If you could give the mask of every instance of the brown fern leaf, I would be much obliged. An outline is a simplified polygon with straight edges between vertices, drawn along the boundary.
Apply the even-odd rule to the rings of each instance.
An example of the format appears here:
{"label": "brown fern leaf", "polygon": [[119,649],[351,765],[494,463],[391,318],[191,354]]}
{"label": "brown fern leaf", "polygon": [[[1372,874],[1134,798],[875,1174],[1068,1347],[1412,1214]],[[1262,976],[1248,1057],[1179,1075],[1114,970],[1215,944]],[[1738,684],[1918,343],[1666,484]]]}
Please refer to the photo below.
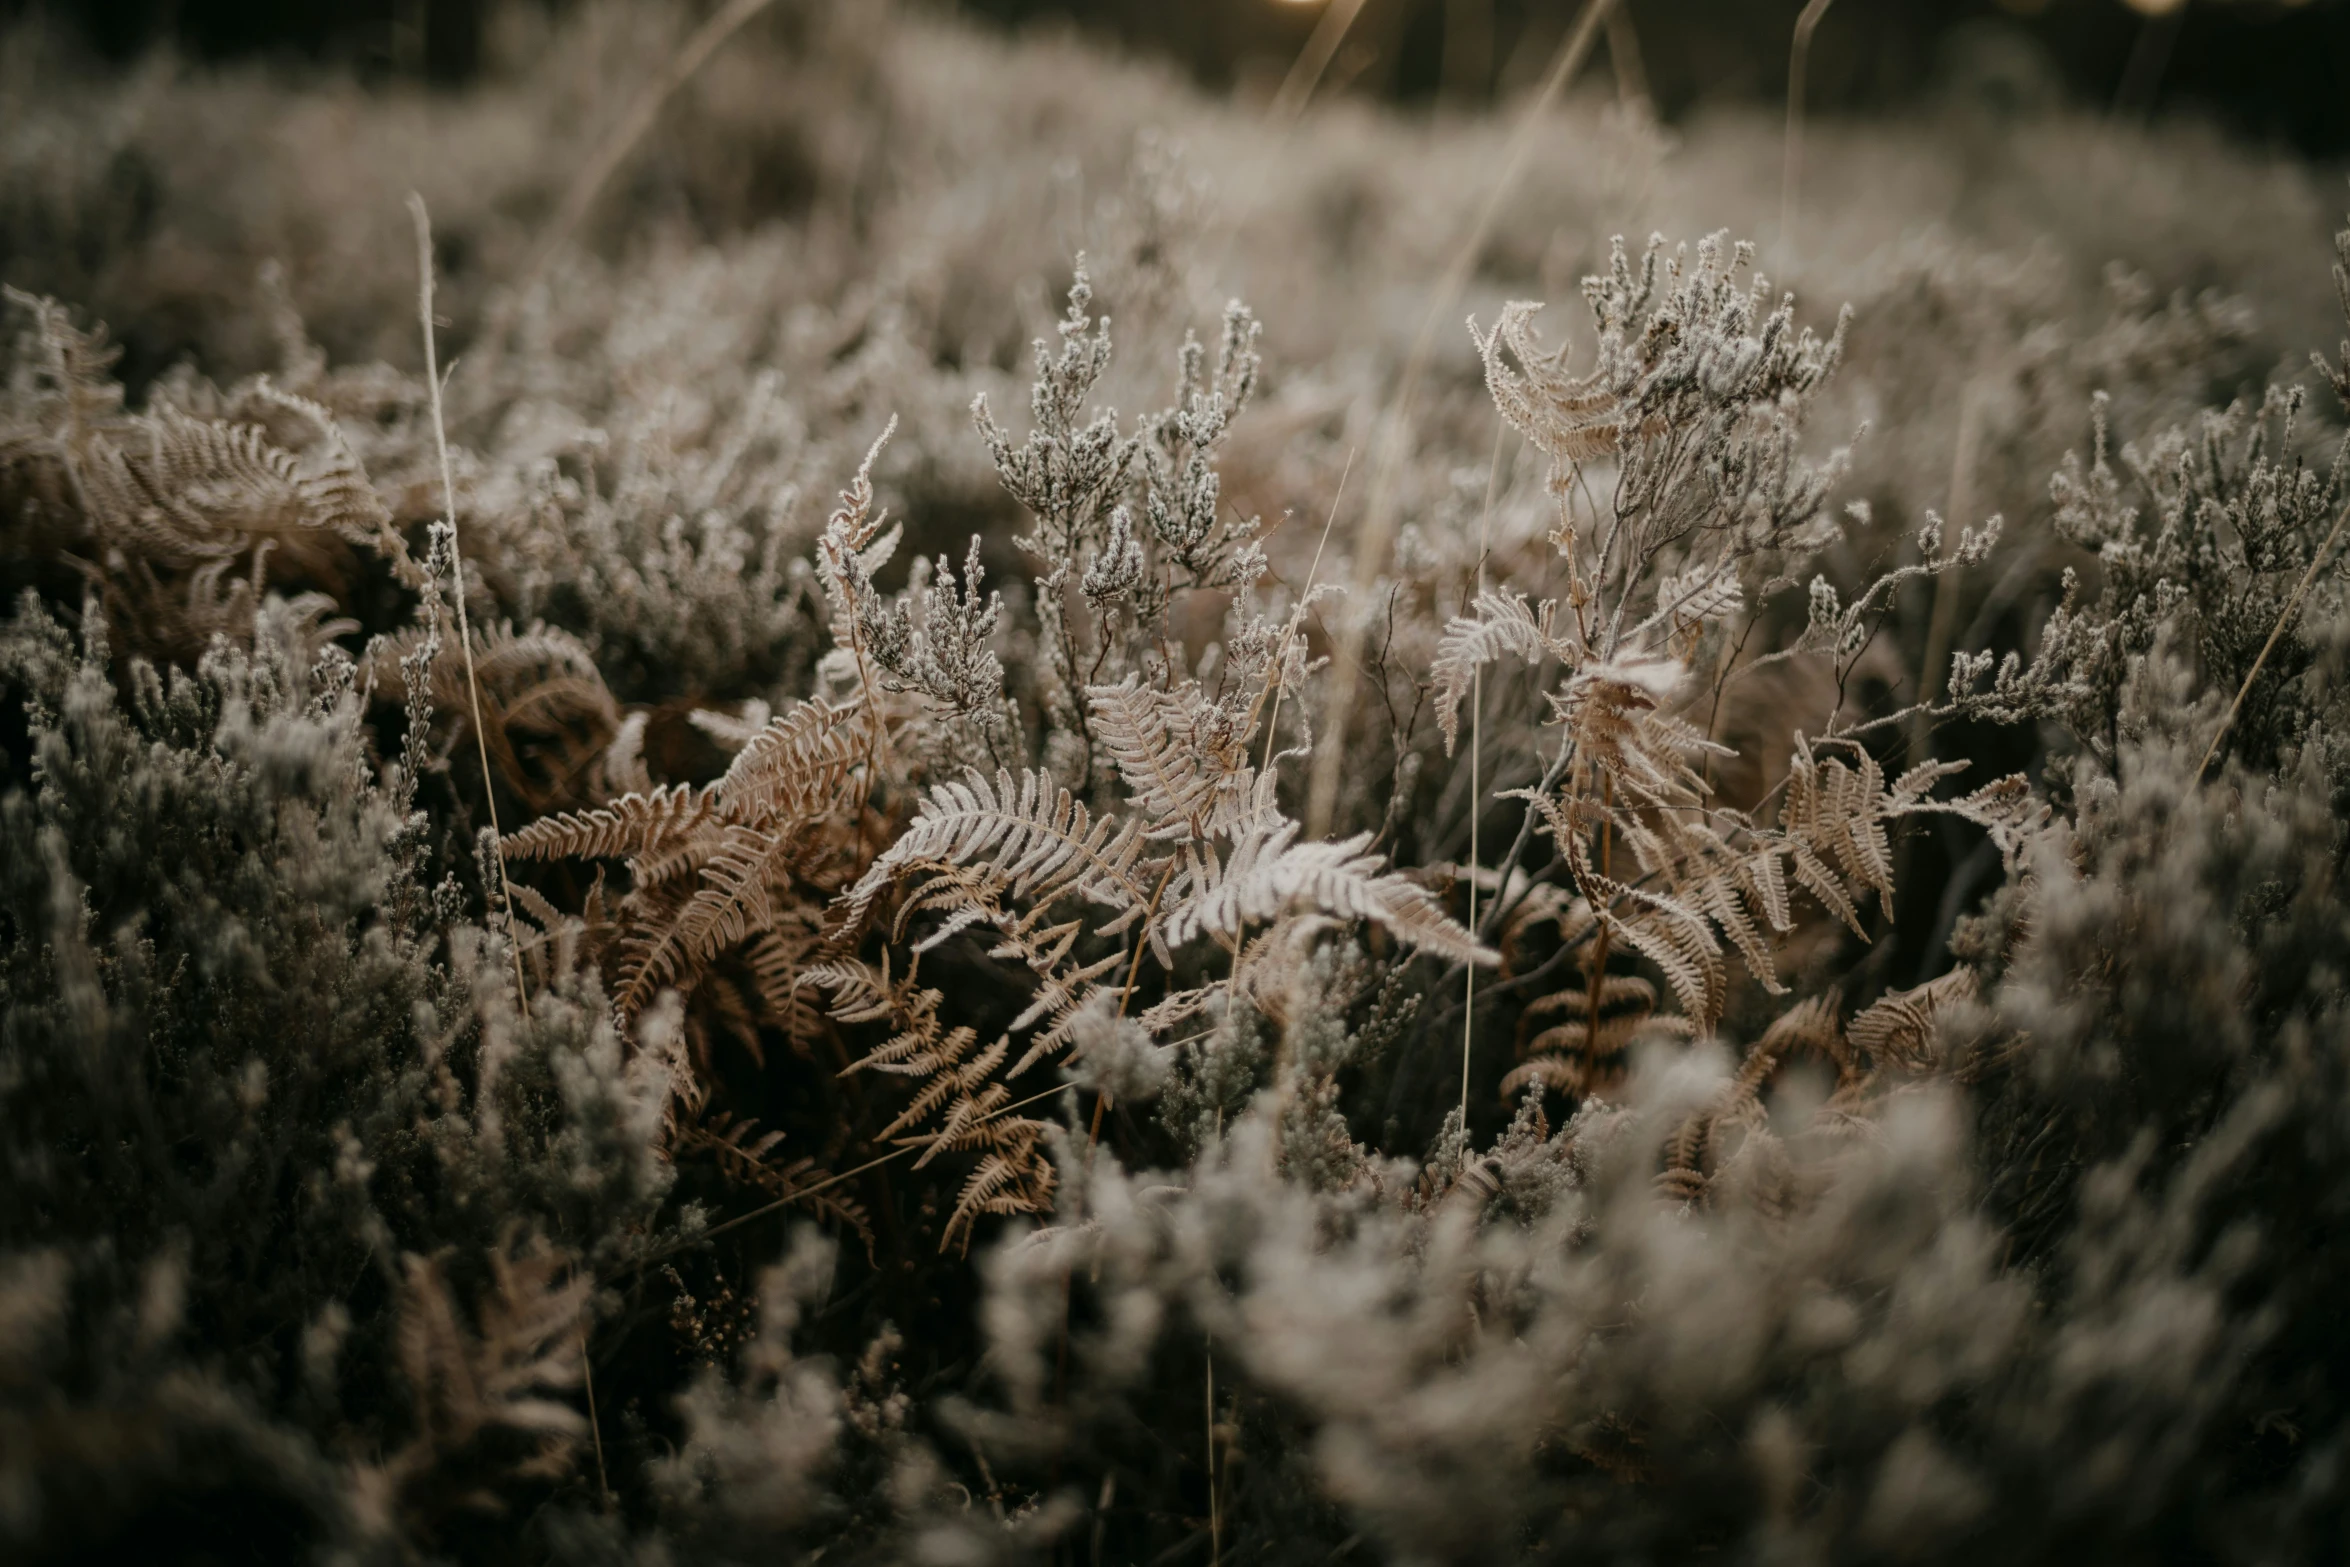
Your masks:
{"label": "brown fern leaf", "polygon": [[1541,304],[1515,300],[1504,305],[1492,331],[1480,335],[1470,323],[1483,364],[1489,393],[1503,418],[1549,456],[1564,462],[1583,464],[1615,453],[1633,429],[1615,391],[1598,375],[1578,379],[1565,373],[1565,349],[1545,349],[1531,323]]}
{"label": "brown fern leaf", "polygon": [[1337,920],[1369,920],[1402,942],[1454,961],[1496,966],[1500,957],[1452,920],[1432,893],[1413,879],[1388,869],[1384,857],[1368,852],[1369,832],[1341,841],[1297,843],[1298,824],[1277,820],[1245,831],[1222,861],[1211,851],[1194,856],[1184,895],[1164,920],[1166,940],[1175,947],[1202,933],[1234,939],[1248,923],[1268,921],[1299,907]]}
{"label": "brown fern leaf", "polygon": [[[1001,1112],[1011,1097],[998,1074],[1012,1042],[1009,1034],[1000,1035],[974,1055],[980,1036],[970,1026],[944,1027],[939,1017],[942,992],[921,986],[911,967],[902,978],[855,960],[836,960],[811,967],[806,982],[833,995],[833,1016],[849,1022],[889,1021],[895,1032],[848,1068],[916,1079],[921,1085],[881,1135],[922,1148],[917,1168],[951,1152],[980,1152],[980,1162],[968,1179],[942,1237],[942,1250],[960,1241],[967,1249],[971,1226],[984,1214],[1043,1212],[1055,1179],[1040,1145],[1041,1123]],[[935,1116],[938,1124],[926,1132],[913,1130]]]}
{"label": "brown fern leaf", "polygon": [[1093,734],[1113,758],[1130,795],[1149,822],[1145,835],[1154,839],[1213,836],[1227,832],[1252,815],[1251,793],[1256,771],[1246,761],[1248,737],[1230,715],[1204,699],[1194,683],[1170,694],[1144,686],[1135,674],[1118,685],[1087,688]]}
{"label": "brown fern leaf", "polygon": [[497,1428],[541,1439],[539,1453],[512,1473],[559,1471],[588,1427],[585,1419],[560,1396],[581,1380],[581,1325],[594,1290],[593,1279],[573,1269],[570,1259],[536,1238],[517,1248],[510,1237],[489,1252],[490,1286],[468,1321],[451,1291],[443,1258],[407,1255],[395,1341],[399,1363],[415,1405],[415,1436],[389,1467],[403,1491],[432,1491],[451,1476],[437,1476],[436,1469],[478,1461],[479,1449],[467,1451],[478,1435]]}
{"label": "brown fern leaf", "polygon": [[1568,683],[1565,694],[1552,700],[1574,746],[1574,793],[1588,798],[1601,795],[1603,782],[1629,807],[1685,809],[1705,792],[1692,758],[1731,753],[1667,710],[1686,674],[1672,659],[1620,658],[1610,662],[1585,664]]}
{"label": "brown fern leaf", "polygon": [[891,976],[889,956],[885,950],[879,969],[853,958],[823,961],[810,966],[800,975],[803,985],[832,997],[831,1016],[848,1022],[897,1021],[928,1017],[934,1026],[937,1007],[944,999],[942,992],[921,989],[911,969],[902,979]]}
{"label": "brown fern leaf", "polygon": [[[1889,917],[1893,892],[1891,856],[1882,825],[1886,804],[1881,770],[1866,749],[1859,749],[1860,770],[1856,773],[1836,757],[1816,761],[1808,745],[1798,742],[1780,813],[1780,829],[1802,847],[1797,862],[1798,880],[1828,903],[1831,897],[1822,888],[1831,878],[1826,868],[1831,855],[1855,885],[1877,891]],[[1838,895],[1830,905],[1858,930],[1849,902]],[[1928,787],[1943,764],[1927,763],[1912,772],[1926,771]]]}
{"label": "brown fern leaf", "polygon": [[1476,599],[1474,616],[1455,617],[1446,625],[1431,670],[1438,720],[1449,757],[1457,744],[1460,706],[1472,691],[1476,670],[1507,655],[1533,665],[1549,655],[1570,661],[1574,649],[1553,634],[1558,605],[1546,600],[1535,610],[1516,592],[1487,589]]}
{"label": "brown fern leaf", "polygon": [[1653,961],[1664,974],[1681,1005],[1700,1030],[1710,1028],[1724,1000],[1727,978],[1711,924],[1701,913],[1675,898],[1634,886],[1610,876],[1593,862],[1590,837],[1602,813],[1581,801],[1562,803],[1537,795],[1533,802],[1566,858],[1573,882],[1606,931]]}
{"label": "brown fern leaf", "polygon": [[[461,736],[470,732],[477,692],[486,748],[494,774],[534,813],[559,809],[577,800],[595,798],[602,779],[602,759],[621,729],[621,714],[586,646],[569,633],[537,624],[519,633],[505,626],[474,630],[472,674],[469,678],[464,651],[451,640],[443,643],[429,670],[428,684],[436,718]],[[405,699],[408,672],[427,633],[415,628],[373,641],[368,662],[377,689],[392,699]]]}
{"label": "brown fern leaf", "polygon": [[2029,845],[2048,831],[2053,811],[2047,802],[2035,796],[2026,777],[2016,774],[1997,779],[1963,796],[1948,801],[1927,803],[1922,808],[1953,814],[1985,828],[2011,870],[2022,868]]}
{"label": "brown fern leaf", "polygon": [[792,1005],[795,959],[813,951],[814,907],[831,886],[847,822],[860,810],[855,782],[869,757],[872,738],[865,709],[859,704],[832,705],[819,698],[802,703],[754,736],[719,782],[702,789],[674,787],[624,797],[600,809],[533,823],[504,840],[510,857],[617,856],[626,858],[634,885],[623,907],[614,1003],[623,1017],[633,1017],[665,986],[703,972],[724,953],[748,942],[756,992],[773,1021],[784,1022],[798,1039],[813,1020]]}
{"label": "brown fern leaf", "polygon": [[698,884],[681,907],[663,910],[665,917],[651,922],[625,942],[614,1002],[624,1016],[634,1016],[657,992],[687,970],[704,968],[753,933],[772,929],[788,902],[777,899],[778,882],[788,884],[805,829],[817,823],[802,820],[771,832],[732,823],[722,828],[715,848],[700,867]]}
{"label": "brown fern leaf", "polygon": [[1054,1182],[1051,1165],[1040,1156],[1035,1145],[1043,1130],[1040,1122],[1021,1120],[1012,1123],[1026,1140],[996,1148],[981,1159],[959,1194],[942,1239],[942,1250],[959,1240],[967,1253],[973,1225],[984,1215],[1016,1216],[1049,1213]]}
{"label": "brown fern leaf", "polygon": [[869,712],[859,700],[836,706],[819,697],[800,703],[782,716],[771,720],[742,747],[714,789],[731,820],[754,824],[804,817],[814,804],[830,802],[850,770],[864,762],[876,738]]}
{"label": "brown fern leaf", "polygon": [[1690,1116],[1667,1142],[1665,1168],[1659,1178],[1660,1191],[1683,1201],[1711,1190],[1744,1144],[1757,1143],[1755,1156],[1774,1165],[1765,1179],[1749,1183],[1765,1198],[1764,1207],[1783,1211],[1788,1186],[1774,1137],[1766,1153],[1758,1140],[1769,1136],[1760,1094],[1773,1075],[1799,1052],[1812,1052],[1837,1065],[1841,1076],[1848,1073],[1849,1054],[1837,1022],[1837,999],[1833,992],[1805,1000],[1780,1017],[1750,1049],[1739,1068],[1706,1108]]}
{"label": "brown fern leaf", "polygon": [[1852,1044],[1873,1064],[1913,1073],[1931,1070],[1938,1062],[1936,1043],[1940,1017],[1976,996],[1979,983],[1974,969],[1961,966],[1919,987],[1904,992],[1889,992],[1853,1018],[1846,1032]]}
{"label": "brown fern leaf", "polygon": [[1144,833],[1140,823],[1121,825],[1110,816],[1097,820],[1065,789],[1057,789],[1043,772],[1024,772],[1018,781],[1006,769],[992,782],[976,771],[927,791],[912,823],[841,900],[836,911],[836,929],[861,929],[872,907],[892,886],[927,869],[957,867],[987,856],[1008,895],[1041,906],[1071,894],[1118,911],[1099,931],[1114,935],[1140,918],[1151,900],[1140,865]]}
{"label": "brown fern leaf", "polygon": [[721,1111],[704,1121],[680,1126],[673,1145],[679,1154],[699,1153],[710,1158],[730,1181],[762,1190],[778,1200],[798,1204],[857,1233],[870,1253],[877,1244],[866,1208],[836,1184],[813,1191],[825,1175],[814,1159],[804,1157],[783,1165],[768,1156],[784,1140],[781,1132],[761,1130],[755,1120],[735,1118]]}
{"label": "brown fern leaf", "polygon": [[252,612],[266,592],[312,590],[346,602],[357,579],[354,549],[377,551],[412,581],[413,567],[349,442],[328,410],[255,379],[224,398],[200,383],[178,383],[170,394],[193,403],[186,408],[158,393],[146,412],[129,413],[111,372],[116,356],[100,330],[82,334],[56,304],[9,290],[6,299],[31,318],[0,414],[0,508],[22,523],[30,548],[62,561],[103,562],[87,567],[125,644],[169,658],[192,662],[217,634],[243,641],[252,634]]}
{"label": "brown fern leaf", "polygon": [[[218,398],[198,383],[195,409],[159,402],[146,414],[127,414],[121,388],[110,374],[120,351],[105,342],[103,327],[80,333],[57,304],[10,290],[5,297],[33,317],[32,350],[44,374],[17,407],[19,419],[0,443],[0,454],[23,460],[41,452],[64,469],[57,477],[94,480],[80,498],[85,523],[122,541],[152,528],[165,540],[174,526],[202,528],[208,519],[232,532],[328,532],[368,548],[393,548],[387,514],[332,413],[318,403],[282,391],[261,376]],[[181,546],[208,549],[236,543],[229,538],[179,539]]]}
{"label": "brown fern leaf", "polygon": [[[1534,1082],[1571,1099],[1607,1094],[1622,1082],[1627,1047],[1643,1034],[1688,1035],[1691,1027],[1685,1018],[1657,1017],[1655,986],[1640,976],[1609,974],[1601,985],[1597,1030],[1593,1030],[1591,998],[1584,987],[1565,988],[1537,999],[1521,1014],[1520,1064],[1504,1077],[1500,1092],[1504,1102],[1516,1101]],[[1523,1039],[1526,1027],[1552,1015],[1565,1019]]]}
{"label": "brown fern leaf", "polygon": [[803,973],[823,946],[821,916],[815,908],[803,906],[785,911],[775,926],[758,933],[745,947],[743,956],[765,1016],[779,1028],[796,1053],[807,1056],[823,1033],[822,1017],[802,979]]}
{"label": "brown fern leaf", "polygon": [[541,818],[502,840],[508,859],[626,858],[640,885],[665,879],[660,875],[648,876],[642,866],[653,864],[673,870],[681,863],[674,851],[701,838],[701,829],[718,814],[715,790],[675,784],[658,788],[647,794],[629,794],[599,809]]}

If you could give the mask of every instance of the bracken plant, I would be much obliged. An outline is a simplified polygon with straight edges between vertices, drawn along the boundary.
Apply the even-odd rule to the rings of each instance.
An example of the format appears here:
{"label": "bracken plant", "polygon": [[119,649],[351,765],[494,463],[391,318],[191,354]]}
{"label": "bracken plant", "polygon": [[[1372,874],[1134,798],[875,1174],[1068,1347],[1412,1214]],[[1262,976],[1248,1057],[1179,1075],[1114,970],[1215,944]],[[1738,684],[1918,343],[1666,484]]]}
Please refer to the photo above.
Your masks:
{"label": "bracken plant", "polygon": [[[0,418],[0,684],[0,1539],[12,1560],[619,1562],[2316,1561],[2350,1550],[2350,1368],[2333,1317],[2350,1284],[2350,953],[2346,567],[2350,447],[2288,377],[2199,408],[2252,330],[2225,301],[2124,296],[2103,328],[1957,345],[1971,397],[2075,397],[2076,456],[2011,425],[1986,463],[2043,462],[2024,524],[1913,505],[1924,482],[1878,480],[1839,377],[1888,375],[1862,312],[1809,328],[1741,242],[1613,244],[1557,347],[1529,303],[1483,300],[1389,485],[1406,521],[1386,561],[1340,525],[1359,424],[1241,303],[1201,311],[1203,263],[1137,261],[1212,227],[1210,192],[1151,140],[1109,229],[1133,243],[1065,270],[1062,313],[1012,294],[984,308],[1041,326],[1028,393],[976,329],[967,361],[918,349],[905,298],[731,332],[776,234],[638,257],[646,281],[479,292],[448,384],[315,344],[276,271],[261,296],[276,368],[219,383],[185,363],[125,388],[105,332],[69,303],[13,289]],[[2016,274],[1920,275],[1887,286],[2021,310]],[[1348,761],[1328,835],[1307,830],[1314,757]],[[881,50],[983,49],[942,24],[905,22]],[[2350,344],[2322,387],[2350,408]],[[634,285],[641,319],[593,318]]]}

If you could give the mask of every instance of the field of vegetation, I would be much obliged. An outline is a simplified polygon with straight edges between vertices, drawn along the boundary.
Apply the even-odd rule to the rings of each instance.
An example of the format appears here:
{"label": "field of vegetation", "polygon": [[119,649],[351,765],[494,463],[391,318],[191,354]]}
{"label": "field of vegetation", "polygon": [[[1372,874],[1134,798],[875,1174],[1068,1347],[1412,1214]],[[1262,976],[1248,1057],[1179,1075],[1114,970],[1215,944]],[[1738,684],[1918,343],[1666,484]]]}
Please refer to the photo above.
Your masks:
{"label": "field of vegetation", "polygon": [[1605,0],[1497,107],[1383,107],[1344,91],[1313,43],[1279,89],[1216,95],[1058,32],[991,32],[906,0],[744,0],[711,12],[602,0],[496,13],[480,78],[458,89],[170,58],[105,70],[35,22],[0,46],[0,1554],[12,1561],[620,1563],[2313,1562],[2350,1554],[2350,547],[2350,195],[2332,172],[2186,122],[2094,114],[2027,91],[1990,34],[1902,113],[1856,121],[1723,106],[1660,125]]}

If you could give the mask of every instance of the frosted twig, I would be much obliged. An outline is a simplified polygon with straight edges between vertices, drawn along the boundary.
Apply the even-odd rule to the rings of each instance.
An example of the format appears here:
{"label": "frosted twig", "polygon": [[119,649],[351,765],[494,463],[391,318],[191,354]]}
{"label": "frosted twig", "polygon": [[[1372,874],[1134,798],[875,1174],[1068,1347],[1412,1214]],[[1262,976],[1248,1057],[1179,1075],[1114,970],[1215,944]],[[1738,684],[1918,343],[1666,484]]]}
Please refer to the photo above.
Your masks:
{"label": "frosted twig", "polygon": [[[1472,672],[1471,729],[1470,867],[1467,926],[1473,933],[1477,927],[1477,873],[1480,858],[1479,833],[1483,800],[1481,779],[1482,671],[1482,662]],[[1486,588],[1490,520],[1506,423],[1498,420],[1480,520],[1477,565],[1477,595],[1481,602]],[[1475,1015],[1476,965],[1466,966],[1460,1106],[1464,1136],[1466,1131]]]}

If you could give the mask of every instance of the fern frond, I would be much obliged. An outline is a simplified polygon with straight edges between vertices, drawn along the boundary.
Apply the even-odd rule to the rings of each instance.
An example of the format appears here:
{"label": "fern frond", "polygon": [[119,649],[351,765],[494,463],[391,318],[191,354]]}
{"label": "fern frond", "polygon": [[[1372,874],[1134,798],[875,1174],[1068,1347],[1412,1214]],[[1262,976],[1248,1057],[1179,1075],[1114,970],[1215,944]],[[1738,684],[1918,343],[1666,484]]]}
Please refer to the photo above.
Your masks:
{"label": "fern frond", "polygon": [[1618,451],[1630,429],[1625,407],[1602,373],[1576,379],[1564,371],[1564,350],[1545,349],[1531,324],[1541,304],[1515,300],[1504,305],[1492,330],[1479,334],[1473,320],[1470,327],[1483,363],[1488,390],[1501,416],[1539,449],[1561,461],[1579,463],[1597,460]]}
{"label": "fern frond", "polygon": [[1166,940],[1178,946],[1200,933],[1236,937],[1247,923],[1272,919],[1299,905],[1339,919],[1371,921],[1404,943],[1452,960],[1495,967],[1500,958],[1447,916],[1434,896],[1417,882],[1387,869],[1385,858],[1366,851],[1372,835],[1367,832],[1343,841],[1297,844],[1298,823],[1285,821],[1246,832],[1221,864],[1203,857],[1199,879],[1165,918]]}
{"label": "fern frond", "polygon": [[1144,837],[1142,826],[1105,816],[1097,820],[1065,789],[1057,789],[1042,772],[1024,772],[1018,781],[1005,769],[992,782],[974,769],[961,781],[943,783],[927,792],[911,825],[836,904],[837,926],[860,927],[875,902],[896,882],[928,865],[951,867],[989,856],[1009,895],[1041,905],[1074,894],[1121,912],[1103,931],[1120,931],[1139,917],[1151,899],[1137,872]]}
{"label": "fern frond", "polygon": [[1837,995],[1831,991],[1802,1001],[1772,1023],[1706,1107],[1691,1115],[1667,1141],[1665,1167],[1658,1179],[1659,1188],[1672,1197],[1693,1201],[1718,1184],[1744,1149],[1725,1145],[1724,1129],[1740,1129],[1748,1145],[1768,1136],[1768,1117],[1762,1106],[1762,1090],[1782,1065],[1799,1053],[1809,1052],[1835,1063],[1843,1076],[1849,1059],[1843,1033],[1837,1025]]}
{"label": "fern frond", "polygon": [[960,1237],[967,1248],[971,1228],[983,1214],[1010,1216],[1049,1212],[1053,1182],[1051,1167],[1034,1152],[1033,1140],[1042,1130],[1040,1122],[1021,1120],[1015,1126],[1027,1132],[1031,1143],[1010,1152],[992,1152],[983,1158],[961,1190],[942,1239],[942,1250]]}
{"label": "fern frond", "polygon": [[817,696],[796,704],[788,713],[771,721],[742,747],[715,788],[730,820],[755,825],[807,817],[840,788],[847,772],[865,759],[873,742],[872,715],[861,699],[836,706]]}
{"label": "fern frond", "polygon": [[1221,834],[1250,816],[1254,769],[1246,763],[1248,734],[1228,732],[1237,728],[1228,715],[1202,700],[1194,686],[1178,696],[1142,686],[1139,676],[1131,675],[1116,686],[1091,686],[1086,691],[1095,736],[1107,749],[1135,802],[1149,821],[1145,835],[1154,839]]}
{"label": "fern frond", "polygon": [[[895,1138],[952,1100],[958,1109],[949,1113],[950,1123],[974,1093],[1002,1093],[1001,1085],[988,1085],[985,1078],[1008,1054],[1008,1036],[1000,1036],[968,1062],[964,1058],[980,1036],[969,1026],[956,1026],[931,1048],[909,1055],[896,1064],[878,1064],[877,1069],[893,1074],[924,1079],[923,1085],[879,1135],[884,1139]],[[935,1137],[928,1137],[929,1149],[917,1163],[917,1167],[927,1163],[941,1148]],[[969,1122],[967,1113],[957,1125]]]}
{"label": "fern frond", "polygon": [[631,794],[598,809],[543,818],[505,837],[502,848],[509,859],[548,859],[560,857],[652,859],[695,837],[716,816],[715,792],[706,787],[670,785],[645,794]]}
{"label": "fern frond", "polygon": [[624,962],[615,1001],[623,1016],[634,1016],[660,988],[689,966],[704,966],[753,932],[771,929],[778,921],[782,907],[775,894],[789,880],[794,856],[800,851],[802,831],[820,817],[781,821],[774,829],[729,825],[701,869],[701,883],[671,921],[643,933]]}
{"label": "fern frond", "polygon": [[1973,968],[1961,966],[1915,989],[1888,993],[1853,1018],[1846,1032],[1849,1040],[1873,1062],[1915,1072],[1932,1068],[1940,1016],[1976,996],[1979,981]]}
{"label": "fern frond", "polygon": [[1454,752],[1458,736],[1460,707],[1471,691],[1477,669],[1508,655],[1532,665],[1549,655],[1569,660],[1574,650],[1552,635],[1558,605],[1546,600],[1536,610],[1520,595],[1510,591],[1489,589],[1480,592],[1475,604],[1476,616],[1454,617],[1445,627],[1431,671],[1437,716],[1448,756]]}

